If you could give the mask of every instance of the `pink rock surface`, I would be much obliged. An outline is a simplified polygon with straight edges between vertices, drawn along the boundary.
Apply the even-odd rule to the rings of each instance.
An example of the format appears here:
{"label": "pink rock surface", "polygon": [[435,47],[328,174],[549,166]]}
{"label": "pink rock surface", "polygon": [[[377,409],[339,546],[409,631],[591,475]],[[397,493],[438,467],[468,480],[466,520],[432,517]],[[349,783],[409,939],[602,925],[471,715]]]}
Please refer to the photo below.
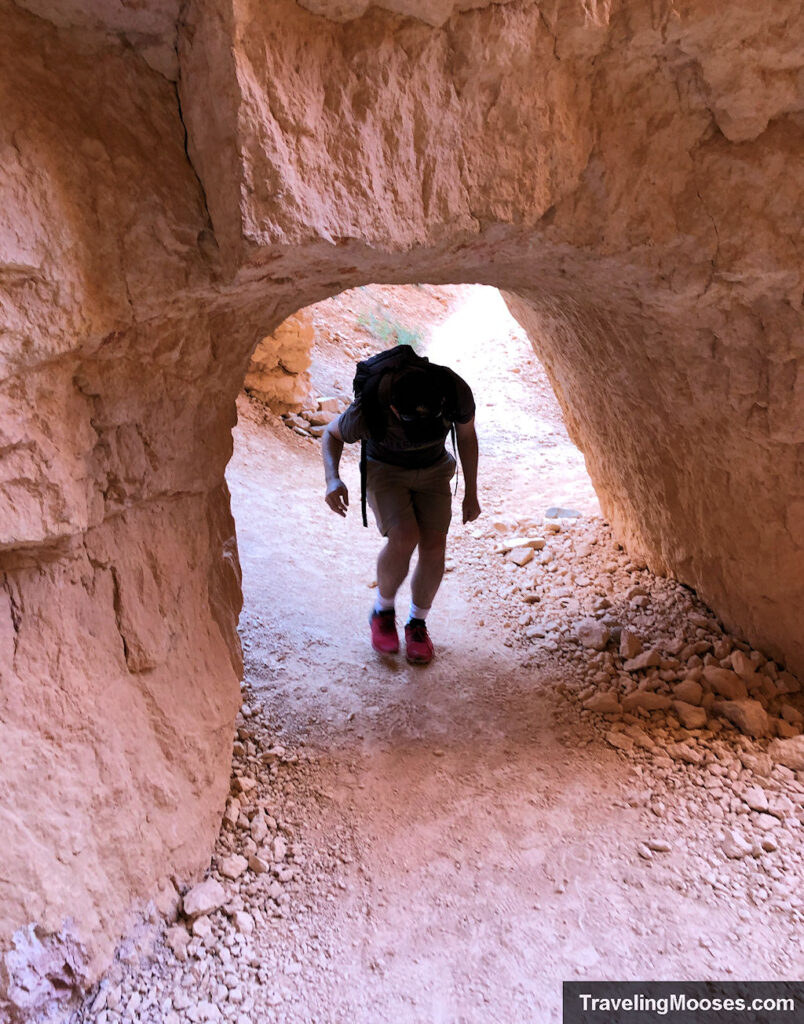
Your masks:
{"label": "pink rock surface", "polygon": [[[94,977],[132,912],[168,875],[199,877],[223,811],[239,671],[237,554],[223,479],[236,400],[255,344],[298,308],[345,288],[373,281],[481,281],[502,288],[547,368],[608,515],[631,551],[696,588],[726,622],[800,675],[804,667],[799,618],[804,586],[801,191],[800,7],[790,0],[767,7],[744,0],[720,7],[694,0],[663,9],[629,0],[603,5],[392,5],[395,11],[320,3],[194,0],[177,27],[172,3],[1,2],[0,64],[5,76],[0,222],[0,722],[0,775],[15,801],[0,808],[5,842],[0,897],[0,953],[11,954],[13,933],[35,922],[61,948],[79,982]],[[33,963],[44,954],[22,936],[14,954]],[[174,88],[173,37],[177,38],[181,78]]]}

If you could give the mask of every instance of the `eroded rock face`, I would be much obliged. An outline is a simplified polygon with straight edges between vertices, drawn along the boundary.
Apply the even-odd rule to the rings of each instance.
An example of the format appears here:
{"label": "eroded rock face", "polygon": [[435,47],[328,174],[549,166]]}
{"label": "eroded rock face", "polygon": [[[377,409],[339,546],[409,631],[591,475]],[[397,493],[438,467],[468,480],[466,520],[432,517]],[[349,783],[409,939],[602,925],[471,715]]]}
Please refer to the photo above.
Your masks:
{"label": "eroded rock face", "polygon": [[[185,882],[203,870],[223,807],[239,670],[237,557],[223,480],[236,398],[255,344],[293,311],[339,290],[372,281],[479,281],[503,288],[549,371],[604,505],[623,538],[652,564],[694,585],[732,627],[801,673],[804,661],[797,611],[804,596],[804,418],[800,155],[803,133],[797,4],[653,4],[519,3],[467,10],[436,4],[390,11],[316,2],[315,13],[285,0],[191,0],[177,28],[170,4],[110,5],[2,1],[3,159],[0,163],[0,282],[4,333],[0,349],[0,775],[12,796],[0,809],[6,839],[0,893],[0,952],[11,952],[13,933],[34,923],[46,952],[68,948],[77,985],[94,975],[134,909],[170,874]],[[178,37],[179,95],[161,58]],[[43,955],[25,930],[14,959]]]}
{"label": "eroded rock face", "polygon": [[199,186],[186,160],[174,89],[129,50],[94,46],[7,6],[2,10],[3,144],[0,232],[3,327],[0,355],[0,771],[5,795],[0,807],[4,854],[0,885],[0,1015],[35,1011],[97,975],[130,916],[171,877],[192,877],[208,854],[225,797],[240,666],[235,623],[240,604],[237,552],[222,473],[231,447],[226,437],[233,414],[212,400],[184,402],[195,381],[214,394],[217,336],[212,315],[182,297],[194,286],[209,287],[210,271],[202,246],[207,223]]}
{"label": "eroded rock face", "polygon": [[314,331],[311,312],[303,310],[283,321],[269,336],[261,339],[253,353],[245,379],[245,389],[265,403],[276,413],[297,412],[310,400],[311,390],[308,371],[312,361]]}

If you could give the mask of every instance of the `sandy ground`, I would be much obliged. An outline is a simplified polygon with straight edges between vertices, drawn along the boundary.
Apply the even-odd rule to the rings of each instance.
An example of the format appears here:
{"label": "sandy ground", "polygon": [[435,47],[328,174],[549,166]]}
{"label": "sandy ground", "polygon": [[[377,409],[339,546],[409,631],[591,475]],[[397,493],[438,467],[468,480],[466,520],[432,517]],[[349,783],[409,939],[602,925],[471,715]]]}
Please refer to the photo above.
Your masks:
{"label": "sandy ground", "polygon": [[[676,978],[778,976],[789,936],[767,924],[741,922],[737,906],[695,899],[673,888],[673,873],[640,861],[634,851],[646,835],[642,808],[628,804],[647,785],[614,751],[599,743],[579,748],[574,725],[568,733],[557,688],[564,670],[548,663],[536,671],[519,645],[508,647],[506,630],[488,606],[498,598],[483,588],[495,578],[461,562],[474,530],[455,523],[451,564],[429,622],[438,658],[427,670],[411,668],[401,658],[384,665],[369,648],[366,623],[378,537],[359,523],[356,451],[346,452],[344,473],[354,504],[345,523],[325,509],[318,449],[295,438],[277,440],[243,423],[230,473],[244,569],[247,676],[268,717],[291,743],[302,739],[315,751],[332,797],[318,825],[323,843],[329,830],[347,826],[355,841],[355,863],[343,871],[344,889],[327,917],[327,929],[336,939],[330,972],[338,981],[322,1019],[366,1022],[559,1020],[560,981],[580,977]],[[483,295],[472,294],[434,333],[425,351],[436,361],[449,362],[476,390],[481,451],[481,503],[488,514],[535,515],[557,502],[593,514],[599,510],[579,452],[570,444],[549,386],[525,339],[512,323],[501,328]],[[316,1005],[315,985],[294,994],[294,1010],[281,1019],[305,1021]],[[320,352],[319,368],[338,357]],[[683,820],[670,829],[683,837]]]}
{"label": "sandy ground", "polygon": [[[175,1018],[359,1024],[470,1024],[559,1021],[563,979],[799,978],[802,974],[799,842],[794,829],[784,836],[779,860],[732,863],[719,854],[715,831],[724,822],[710,811],[703,768],[626,755],[605,742],[593,719],[565,696],[589,671],[590,651],[568,656],[560,628],[552,641],[526,638],[511,591],[516,569],[494,552],[489,533],[494,518],[540,518],[549,504],[571,505],[583,513],[601,562],[614,554],[580,455],[569,441],[547,381],[517,325],[503,320],[499,296],[456,287],[422,299],[435,322],[425,351],[463,374],[477,394],[482,519],[466,528],[454,521],[447,575],[428,623],[438,654],[427,669],[408,666],[402,657],[381,660],[370,648],[367,623],[379,537],[360,523],[357,450],[347,448],[341,469],[353,502],[345,522],[325,507],[319,444],[303,439],[244,398],[229,474],[243,567],[246,728],[240,737],[301,752],[301,760],[275,766],[270,800],[305,854],[281,915],[258,925],[237,1008],[203,959],[179,963],[163,950],[161,965],[111,975],[125,990],[154,991],[153,1005],[190,1005]],[[330,300],[312,374],[319,393],[348,392],[353,364],[339,347],[347,334],[355,355],[364,354],[349,295]],[[556,588],[552,616],[569,621],[577,610],[575,597]],[[638,846],[657,836],[668,841],[669,852],[645,858]],[[81,1020],[163,1020],[155,1015],[86,1014]],[[580,565],[586,549],[570,537],[562,551]],[[192,1011],[201,997],[218,1010]]]}

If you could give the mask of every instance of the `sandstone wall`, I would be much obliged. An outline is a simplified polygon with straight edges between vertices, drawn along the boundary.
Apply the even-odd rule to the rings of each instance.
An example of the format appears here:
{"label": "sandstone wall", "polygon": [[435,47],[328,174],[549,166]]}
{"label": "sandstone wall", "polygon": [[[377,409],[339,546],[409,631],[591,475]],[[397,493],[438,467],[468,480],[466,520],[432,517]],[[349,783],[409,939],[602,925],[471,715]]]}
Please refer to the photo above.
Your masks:
{"label": "sandstone wall", "polygon": [[[193,5],[181,44],[185,103],[195,162],[206,184],[212,221],[236,264],[266,268],[276,246],[311,246],[323,239],[343,255],[332,289],[359,282],[366,273],[383,280],[478,280],[504,287],[552,374],[604,505],[625,539],[661,571],[675,573],[702,592],[729,624],[799,671],[804,671],[804,645],[796,625],[804,567],[802,519],[802,217],[796,156],[802,145],[801,9],[792,3],[761,10],[746,0],[718,12],[702,0],[680,4],[515,4],[452,15],[439,29],[357,5],[331,5],[332,22],[280,1],[271,5],[239,0],[228,26],[240,45],[227,49],[209,0]],[[226,133],[207,111],[200,82],[223,83]],[[417,16],[439,24],[438,6],[422,4]]]}
{"label": "sandstone wall", "polygon": [[199,873],[208,857],[226,792],[240,667],[235,625],[240,603],[238,558],[222,473],[230,451],[231,406],[217,400],[215,318],[186,299],[189,289],[210,283],[210,265],[199,242],[208,226],[201,191],[185,156],[174,88],[113,40],[102,45],[80,32],[57,32],[40,20],[5,6],[0,44],[2,75],[0,249],[3,330],[0,351],[0,761],[3,869],[0,873],[0,1016],[40,1008],[98,975],[132,913],[177,880]]}
{"label": "sandstone wall", "polygon": [[[0,998],[45,1002],[58,988],[31,980],[33,965],[79,984],[94,976],[134,910],[172,876],[182,882],[204,867],[222,806],[239,674],[237,559],[223,478],[237,394],[256,343],[296,309],[343,289],[372,281],[478,281],[502,287],[545,361],[608,512],[627,541],[652,563],[698,588],[730,625],[802,673],[804,650],[795,615],[804,595],[804,396],[801,257],[802,31],[799,4],[640,3],[518,2],[476,8],[412,1],[403,12],[318,0],[306,9],[285,0],[189,0],[176,24],[170,2],[113,5],[2,0],[0,207],[0,774],[12,798],[0,810],[7,837],[0,891]],[[35,922],[42,948],[26,933],[12,934]]]}
{"label": "sandstone wall", "polygon": [[268,405],[276,413],[298,412],[311,400],[311,388],[308,370],[311,365],[314,334],[312,315],[309,311],[303,310],[282,322],[271,334],[260,340],[251,357],[244,384],[247,391]]}

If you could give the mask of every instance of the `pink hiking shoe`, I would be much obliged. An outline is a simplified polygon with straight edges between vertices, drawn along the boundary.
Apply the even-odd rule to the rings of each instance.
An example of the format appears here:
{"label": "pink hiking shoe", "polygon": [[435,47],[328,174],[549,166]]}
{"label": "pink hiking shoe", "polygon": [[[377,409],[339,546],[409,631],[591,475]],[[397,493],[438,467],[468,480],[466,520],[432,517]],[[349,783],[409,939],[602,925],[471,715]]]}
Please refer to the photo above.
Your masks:
{"label": "pink hiking shoe", "polygon": [[434,654],[434,648],[423,619],[411,619],[405,627],[406,656],[409,663],[424,665],[430,663]]}
{"label": "pink hiking shoe", "polygon": [[393,654],[399,651],[399,641],[395,621],[395,611],[391,610],[382,612],[372,611],[369,619],[371,630],[371,640],[373,648],[380,654]]}

